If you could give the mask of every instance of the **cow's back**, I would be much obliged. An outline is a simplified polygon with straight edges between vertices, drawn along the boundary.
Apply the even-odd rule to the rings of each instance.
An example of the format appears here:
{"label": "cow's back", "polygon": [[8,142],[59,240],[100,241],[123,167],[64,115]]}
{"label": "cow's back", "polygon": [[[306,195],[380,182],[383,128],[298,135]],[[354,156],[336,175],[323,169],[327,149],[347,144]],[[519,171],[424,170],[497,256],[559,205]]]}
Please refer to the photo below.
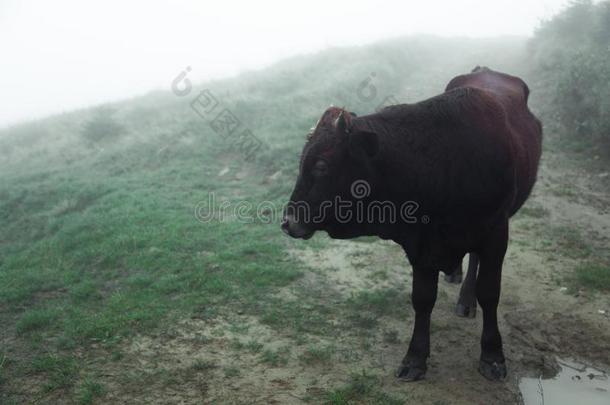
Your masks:
{"label": "cow's back", "polygon": [[469,74],[459,76],[450,81],[446,89],[448,91],[461,87],[471,87],[484,90],[493,96],[504,108],[510,130],[511,140],[514,149],[515,165],[515,180],[516,188],[515,199],[512,205],[510,215],[514,214],[523,204],[529,195],[536,180],[538,165],[541,153],[542,131],[541,123],[531,112],[527,105],[529,89],[524,81],[519,78],[485,68],[477,67]]}

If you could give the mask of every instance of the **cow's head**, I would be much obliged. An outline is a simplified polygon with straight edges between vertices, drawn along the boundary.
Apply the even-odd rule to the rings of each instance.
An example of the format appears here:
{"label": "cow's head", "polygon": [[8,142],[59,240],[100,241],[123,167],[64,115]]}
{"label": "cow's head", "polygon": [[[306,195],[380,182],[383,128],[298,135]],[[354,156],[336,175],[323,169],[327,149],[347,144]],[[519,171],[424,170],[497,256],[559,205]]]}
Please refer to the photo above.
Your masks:
{"label": "cow's head", "polygon": [[366,234],[366,226],[353,215],[343,215],[351,209],[346,206],[350,204],[354,211],[356,201],[362,202],[372,197],[372,186],[375,182],[376,175],[372,163],[379,150],[377,135],[360,119],[352,113],[340,108],[330,107],[324,113],[310,134],[301,154],[299,173],[290,201],[285,210],[282,223],[282,230],[293,238],[309,239],[317,230],[325,230],[333,238],[348,238]]}

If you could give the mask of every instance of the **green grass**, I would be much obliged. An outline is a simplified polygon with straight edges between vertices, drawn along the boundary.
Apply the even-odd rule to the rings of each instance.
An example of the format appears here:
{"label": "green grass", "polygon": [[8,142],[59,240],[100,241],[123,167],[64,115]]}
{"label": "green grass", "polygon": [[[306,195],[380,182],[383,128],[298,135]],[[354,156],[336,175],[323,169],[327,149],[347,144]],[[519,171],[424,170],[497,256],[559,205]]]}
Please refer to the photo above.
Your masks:
{"label": "green grass", "polygon": [[574,280],[577,285],[594,290],[605,292],[610,292],[610,265],[594,262],[584,262],[576,267],[575,272]]}
{"label": "green grass", "polygon": [[532,217],[530,218],[540,219],[548,217],[550,214],[549,210],[542,206],[530,204],[527,204],[518,211],[518,215],[523,216]]}
{"label": "green grass", "polygon": [[582,288],[597,291],[610,292],[610,269],[608,265],[610,258],[607,248],[597,240],[590,233],[586,235],[578,227],[565,225],[561,226],[548,225],[542,229],[540,237],[536,242],[537,247],[544,252],[549,253],[549,260],[559,260],[566,258],[576,263],[573,271],[556,277],[556,282],[567,282],[573,291],[577,291]]}
{"label": "green grass", "polygon": [[264,348],[263,344],[255,340],[250,340],[245,344],[245,348],[252,353],[259,353]]}
{"label": "green grass", "polygon": [[254,354],[259,353],[264,348],[263,344],[253,339],[250,340],[244,343],[238,339],[234,339],[231,343],[231,347],[235,350],[246,350]]}
{"label": "green grass", "polygon": [[198,359],[191,365],[192,369],[200,372],[209,370],[214,369],[218,367],[217,364],[210,360]]}
{"label": "green grass", "polygon": [[348,405],[358,403],[362,403],[380,405],[401,405],[407,403],[405,400],[383,392],[379,379],[374,376],[362,372],[361,374],[352,374],[348,383],[337,389],[327,392],[325,400],[325,403],[329,405]]}
{"label": "green grass", "polygon": [[407,293],[404,289],[390,288],[381,290],[381,289],[370,291],[362,291],[358,293],[349,300],[348,304],[353,311],[357,312],[366,311],[379,316],[394,316],[401,317],[408,313],[405,309],[410,305],[410,302]]}
{"label": "green grass", "polygon": [[261,353],[260,358],[261,362],[268,365],[273,367],[284,366],[288,363],[290,352],[290,348],[286,346],[274,350],[272,349],[266,349]]}
{"label": "green grass", "polygon": [[80,386],[78,390],[77,398],[79,403],[85,405],[92,404],[96,398],[99,398],[103,396],[105,392],[104,386],[100,383],[92,379],[85,379]]}
{"label": "green grass", "polygon": [[21,335],[50,328],[51,328],[59,317],[59,312],[55,309],[46,309],[32,309],[22,314],[22,315],[16,324],[16,332]]}
{"label": "green grass", "polygon": [[385,343],[394,344],[400,343],[399,336],[399,332],[393,329],[389,330],[385,330],[383,334],[383,339]]}
{"label": "green grass", "polygon": [[[211,168],[214,161],[201,156],[190,160],[191,168],[182,167],[176,181],[163,185],[158,181],[176,168],[159,168],[154,176],[143,170],[115,176],[97,176],[93,170],[79,172],[67,169],[52,175],[28,177],[3,175],[3,183],[8,184],[1,197],[20,214],[7,210],[0,213],[0,224],[10,237],[0,245],[0,301],[9,304],[13,311],[0,311],[0,321],[9,322],[15,316],[13,327],[20,345],[10,349],[22,352],[14,357],[22,364],[29,353],[49,352],[58,358],[77,347],[86,350],[93,342],[116,347],[122,339],[159,328],[168,319],[187,317],[212,318],[241,307],[255,307],[273,289],[290,284],[301,276],[300,265],[282,254],[287,240],[278,230],[277,224],[225,222],[200,223],[195,217],[193,206],[207,197],[208,190],[214,190],[222,198],[233,198],[231,190],[238,189],[248,192],[253,201],[264,199],[267,191],[245,181],[228,188],[214,179],[196,178],[203,161]],[[87,367],[76,359],[70,367],[71,382],[59,369],[41,374],[47,381],[44,390],[69,389],[76,401],[86,402],[97,395],[95,390],[80,383],[76,371]],[[77,189],[74,203],[64,202]],[[247,349],[254,351],[263,349],[251,343]],[[88,178],[97,184],[87,185]]]}
{"label": "green grass", "polygon": [[0,353],[0,388],[1,388],[5,380],[4,374],[5,372],[5,365],[7,362],[7,358],[5,354],[1,352]]}
{"label": "green grass", "polygon": [[300,357],[301,362],[307,365],[322,364],[322,365],[330,363],[336,351],[335,347],[331,345],[324,345],[316,346],[312,345],[307,347]]}
{"label": "green grass", "polygon": [[223,371],[226,378],[233,378],[238,377],[241,373],[240,369],[236,367],[232,366],[228,367],[225,367]]}
{"label": "green grass", "polygon": [[34,373],[42,373],[46,375],[48,379],[43,388],[46,391],[53,391],[57,389],[68,388],[72,387],[76,381],[78,370],[78,366],[76,361],[74,358],[66,356],[50,355],[42,355],[44,356],[36,357],[31,363],[31,368]]}
{"label": "green grass", "polygon": [[351,325],[352,326],[366,331],[370,331],[376,329],[379,325],[379,321],[374,315],[368,314],[364,314],[356,312],[348,315],[348,319]]}
{"label": "green grass", "polygon": [[407,296],[407,292],[400,289],[388,288],[369,291],[361,291],[349,298],[344,304],[345,319],[350,329],[357,328],[361,334],[367,334],[376,329],[380,323],[380,317],[384,316],[393,317],[399,319],[404,319],[408,314],[409,301]]}
{"label": "green grass", "polygon": [[288,333],[292,336],[297,336],[303,333],[307,333],[317,335],[323,335],[332,334],[334,329],[329,320],[329,316],[331,312],[331,308],[314,299],[305,297],[303,300],[282,300],[268,299],[263,303],[259,302],[255,309],[263,323],[276,329],[284,331]]}
{"label": "green grass", "polygon": [[542,229],[542,237],[538,241],[541,246],[543,251],[551,252],[557,255],[567,257],[573,259],[583,259],[591,256],[591,244],[577,227],[564,225],[560,226],[552,225],[548,225]]}

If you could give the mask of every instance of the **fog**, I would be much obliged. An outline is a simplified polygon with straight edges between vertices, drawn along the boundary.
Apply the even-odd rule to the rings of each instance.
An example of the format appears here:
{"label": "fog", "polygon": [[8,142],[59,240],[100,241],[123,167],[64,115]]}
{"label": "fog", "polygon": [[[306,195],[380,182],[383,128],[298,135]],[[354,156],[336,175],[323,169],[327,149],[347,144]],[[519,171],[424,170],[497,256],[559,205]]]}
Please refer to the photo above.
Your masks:
{"label": "fog", "polygon": [[90,2],[59,0],[51,2],[39,1],[1,0],[0,5],[0,47],[2,54],[0,81],[0,127],[73,109],[141,94],[154,89],[168,89],[173,78],[186,67],[191,67],[191,79],[198,81],[229,76],[245,70],[260,68],[286,56],[312,52],[333,46],[366,44],[383,38],[422,33],[443,36],[461,36],[478,37],[531,35],[539,23],[561,9],[564,0],[439,1],[379,1],[357,2],[352,0],[289,2],[276,0],[252,2],[229,0],[213,2],[177,1],[106,1]]}

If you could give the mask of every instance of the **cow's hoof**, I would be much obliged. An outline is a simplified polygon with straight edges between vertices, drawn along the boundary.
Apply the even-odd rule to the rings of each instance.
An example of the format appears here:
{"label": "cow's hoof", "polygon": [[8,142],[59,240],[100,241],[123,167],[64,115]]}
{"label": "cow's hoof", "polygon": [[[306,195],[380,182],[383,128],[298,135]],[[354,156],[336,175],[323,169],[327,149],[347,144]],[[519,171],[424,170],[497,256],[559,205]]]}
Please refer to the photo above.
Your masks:
{"label": "cow's hoof", "polygon": [[460,317],[471,318],[475,318],[476,316],[476,311],[477,307],[476,303],[472,305],[467,305],[459,303],[456,306],[456,315]]}
{"label": "cow's hoof", "polygon": [[424,378],[426,371],[426,367],[421,367],[406,365],[401,364],[394,375],[399,379],[406,382],[412,382],[420,380]]}
{"label": "cow's hoof", "polygon": [[446,274],[444,277],[445,281],[452,284],[459,284],[462,282],[463,274],[457,271],[451,274]]}
{"label": "cow's hoof", "polygon": [[497,381],[505,378],[507,374],[507,370],[506,366],[504,362],[487,362],[483,360],[480,360],[479,369],[480,374],[490,381]]}

